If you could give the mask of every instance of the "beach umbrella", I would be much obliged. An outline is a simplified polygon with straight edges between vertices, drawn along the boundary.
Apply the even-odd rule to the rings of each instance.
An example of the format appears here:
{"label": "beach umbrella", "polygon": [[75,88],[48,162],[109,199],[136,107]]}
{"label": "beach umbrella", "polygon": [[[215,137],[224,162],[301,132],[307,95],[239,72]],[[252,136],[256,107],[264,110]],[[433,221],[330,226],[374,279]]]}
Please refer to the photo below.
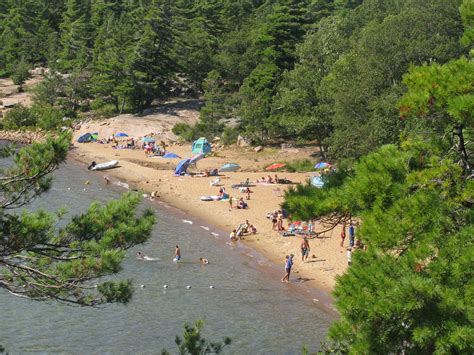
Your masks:
{"label": "beach umbrella", "polygon": [[233,163],[228,163],[230,164],[225,164],[218,170],[221,172],[235,172],[239,170],[240,168],[241,167],[237,164]]}
{"label": "beach umbrella", "polygon": [[194,164],[198,161],[205,157],[205,154],[203,153],[199,153],[201,154],[198,154],[191,158],[190,163],[190,164]]}
{"label": "beach umbrella", "polygon": [[322,176],[312,176],[310,179],[310,181],[311,185],[316,187],[318,188],[322,188],[324,186],[324,182],[321,177]]}
{"label": "beach umbrella", "polygon": [[188,158],[179,162],[175,170],[175,176],[179,176],[185,174],[187,169],[189,166],[190,159]]}
{"label": "beach umbrella", "polygon": [[163,158],[180,158],[177,154],[173,153],[167,153],[163,155]]}
{"label": "beach umbrella", "polygon": [[128,137],[128,134],[122,132],[118,132],[120,133],[115,134],[115,137]]}
{"label": "beach umbrella", "polygon": [[320,162],[318,163],[313,167],[316,169],[321,169],[330,168],[332,165],[330,163],[324,162]]}
{"label": "beach umbrella", "polygon": [[151,137],[143,137],[141,140],[144,142],[150,142],[148,143],[152,142],[155,142],[155,139]]}
{"label": "beach umbrella", "polygon": [[271,170],[275,170],[283,167],[287,165],[284,163],[275,163],[271,165],[266,168],[265,170],[269,171]]}

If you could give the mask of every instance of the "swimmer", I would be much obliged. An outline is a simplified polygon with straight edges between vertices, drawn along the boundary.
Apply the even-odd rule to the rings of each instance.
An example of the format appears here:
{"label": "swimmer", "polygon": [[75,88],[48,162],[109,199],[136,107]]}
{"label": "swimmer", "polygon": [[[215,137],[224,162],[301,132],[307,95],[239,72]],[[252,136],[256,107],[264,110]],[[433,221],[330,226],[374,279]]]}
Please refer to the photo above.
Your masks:
{"label": "swimmer", "polygon": [[208,259],[204,258],[200,258],[199,261],[200,259],[201,264],[205,265],[209,264],[209,263]]}
{"label": "swimmer", "polygon": [[155,258],[144,255],[141,251],[137,252],[136,257],[137,259],[147,261],[156,261],[160,260],[159,258]]}

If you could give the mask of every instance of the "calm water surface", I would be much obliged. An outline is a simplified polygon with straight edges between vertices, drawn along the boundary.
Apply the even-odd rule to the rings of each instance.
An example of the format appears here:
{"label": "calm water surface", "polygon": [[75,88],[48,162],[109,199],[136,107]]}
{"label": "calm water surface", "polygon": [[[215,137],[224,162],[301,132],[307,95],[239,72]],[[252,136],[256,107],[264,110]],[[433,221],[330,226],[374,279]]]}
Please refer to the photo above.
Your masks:
{"label": "calm water surface", "polygon": [[[129,305],[109,305],[99,309],[71,307],[56,303],[42,303],[20,299],[0,290],[0,341],[10,353],[78,353],[103,354],[132,353],[148,354],[159,353],[164,347],[174,353],[174,335],[182,333],[183,323],[203,318],[205,325],[204,336],[211,340],[219,340],[224,336],[230,336],[234,341],[225,353],[232,354],[299,354],[304,343],[312,350],[318,350],[333,317],[314,305],[310,298],[299,288],[281,284],[275,274],[259,271],[268,263],[256,254],[251,254],[240,248],[233,248],[226,244],[227,237],[210,225],[209,232],[201,227],[202,223],[172,208],[155,203],[143,202],[156,208],[157,223],[149,241],[129,251],[118,278],[132,278],[136,287],[133,299]],[[97,173],[88,172],[84,167],[71,162],[58,169],[51,190],[33,203],[32,209],[42,208],[51,211],[66,206],[70,216],[85,211],[93,200],[105,201],[119,197],[124,190],[116,186],[105,186]],[[184,263],[176,264],[172,262],[174,247],[178,242],[182,250]],[[138,250],[161,260],[144,262],[134,259]],[[197,261],[204,255],[212,263],[202,267]],[[183,223],[183,219],[194,220],[194,225]],[[163,284],[170,286],[165,291]]]}

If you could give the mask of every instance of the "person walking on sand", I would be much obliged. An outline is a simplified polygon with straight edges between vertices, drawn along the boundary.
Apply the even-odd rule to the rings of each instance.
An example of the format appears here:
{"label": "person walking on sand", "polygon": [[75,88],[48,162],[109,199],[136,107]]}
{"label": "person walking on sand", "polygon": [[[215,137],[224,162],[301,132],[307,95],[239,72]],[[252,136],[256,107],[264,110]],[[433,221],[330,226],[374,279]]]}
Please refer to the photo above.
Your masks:
{"label": "person walking on sand", "polygon": [[352,248],[354,246],[355,238],[355,228],[353,223],[351,220],[349,227],[349,246]]}
{"label": "person walking on sand", "polygon": [[174,259],[175,261],[179,261],[181,258],[181,254],[180,249],[178,245],[176,245],[175,250],[175,255]]}
{"label": "person walking on sand", "polygon": [[302,242],[301,245],[302,262],[306,262],[307,261],[309,257],[310,247],[308,239],[305,237]]}
{"label": "person walking on sand", "polygon": [[280,209],[277,213],[277,229],[278,231],[282,231],[284,230],[283,225],[283,215],[281,210]]}
{"label": "person walking on sand", "polygon": [[228,200],[229,198],[229,211],[231,211],[233,207],[232,202],[233,198],[232,200],[232,196],[229,196]]}
{"label": "person walking on sand", "polygon": [[294,255],[292,254],[288,255],[286,255],[285,272],[286,272],[284,277],[281,280],[281,282],[289,282],[290,275],[291,273],[291,269],[293,264],[293,260],[292,260]]}
{"label": "person walking on sand", "polygon": [[340,246],[342,247],[344,246],[344,242],[346,237],[346,225],[347,224],[343,223],[341,231],[341,242]]}

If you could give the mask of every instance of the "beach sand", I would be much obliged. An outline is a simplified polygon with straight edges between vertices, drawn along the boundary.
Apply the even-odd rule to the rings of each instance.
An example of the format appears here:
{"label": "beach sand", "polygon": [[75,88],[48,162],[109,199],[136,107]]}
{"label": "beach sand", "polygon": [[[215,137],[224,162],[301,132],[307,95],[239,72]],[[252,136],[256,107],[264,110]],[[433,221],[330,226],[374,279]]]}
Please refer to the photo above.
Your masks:
{"label": "beach sand", "polygon": [[[174,168],[180,159],[147,158],[142,150],[114,149],[110,145],[94,143],[82,144],[76,143],[70,153],[71,157],[87,165],[93,160],[99,163],[118,159],[121,167],[101,172],[94,172],[108,177],[112,182],[123,181],[148,193],[157,191],[159,200],[185,211],[191,221],[194,216],[229,233],[240,224],[247,220],[257,228],[259,233],[247,235],[242,242],[256,250],[274,263],[284,265],[285,256],[291,253],[295,254],[292,280],[304,281],[309,286],[330,292],[335,284],[335,278],[346,270],[347,264],[345,249],[340,247],[340,227],[309,241],[311,247],[310,258],[307,263],[301,262],[300,245],[303,237],[297,236],[283,237],[273,230],[271,221],[266,218],[266,214],[280,208],[284,192],[290,185],[273,184],[252,186],[251,198],[248,202],[249,208],[245,210],[234,209],[229,210],[229,201],[201,201],[200,197],[206,195],[217,195],[219,187],[210,186],[211,177],[174,176]],[[294,151],[268,150],[259,154],[236,147],[217,152],[216,157],[205,158],[197,163],[197,171],[220,166],[224,163],[233,162],[241,165],[243,171],[228,173],[221,177],[221,183],[234,200],[246,196],[230,186],[246,180],[254,181],[264,176],[268,176],[268,172],[255,172],[270,162],[285,158],[302,159],[306,153]],[[277,173],[280,178],[285,178],[298,183],[304,183],[311,174],[305,173]],[[171,146],[166,149],[183,157],[191,157],[191,145]],[[316,231],[321,230],[321,226],[316,226]],[[228,239],[228,234],[220,237]],[[287,227],[286,219],[283,226]],[[124,132],[127,127],[121,127]]]}

